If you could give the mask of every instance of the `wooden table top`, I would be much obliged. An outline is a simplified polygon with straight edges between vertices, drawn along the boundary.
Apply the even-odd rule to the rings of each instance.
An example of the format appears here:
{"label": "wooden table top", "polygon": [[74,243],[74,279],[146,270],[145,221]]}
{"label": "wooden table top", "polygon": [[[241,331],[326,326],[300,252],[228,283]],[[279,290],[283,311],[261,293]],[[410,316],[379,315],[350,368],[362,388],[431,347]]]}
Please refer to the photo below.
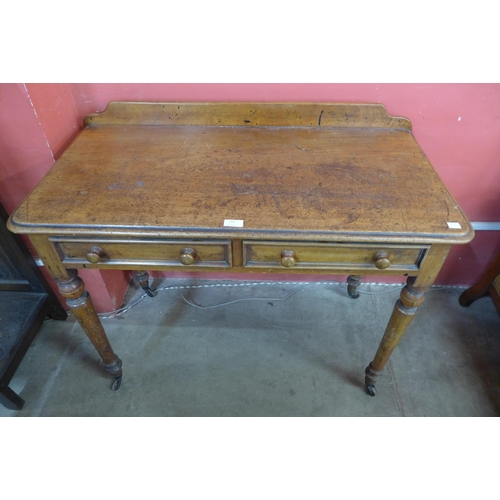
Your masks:
{"label": "wooden table top", "polygon": [[[166,104],[116,103],[103,113],[88,117],[86,127],[12,216],[9,228],[19,233],[183,236],[242,237],[328,241],[382,241],[429,243],[466,243],[474,237],[471,226],[414,139],[407,120],[390,117],[381,105],[287,104],[217,104],[189,105]],[[224,220],[243,220],[243,228],[224,227]],[[177,108],[177,119],[171,119]],[[342,113],[342,120],[334,117]]]}

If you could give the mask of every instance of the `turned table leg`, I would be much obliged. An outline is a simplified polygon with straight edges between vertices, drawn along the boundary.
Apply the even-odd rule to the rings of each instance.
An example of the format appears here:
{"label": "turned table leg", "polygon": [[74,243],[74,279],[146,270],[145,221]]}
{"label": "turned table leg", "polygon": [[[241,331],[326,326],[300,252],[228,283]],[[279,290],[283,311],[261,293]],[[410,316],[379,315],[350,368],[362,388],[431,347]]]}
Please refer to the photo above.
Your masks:
{"label": "turned table leg", "polygon": [[358,294],[357,289],[361,283],[362,275],[349,275],[347,279],[348,288],[347,286],[348,295],[352,298],[355,299],[359,297],[359,292]]}
{"label": "turned table leg", "polygon": [[426,293],[434,282],[450,250],[450,246],[435,244],[428,250],[418,276],[408,278],[406,285],[401,291],[400,296],[395,305],[391,316],[374,358],[365,371],[365,383],[368,394],[374,397],[376,393],[375,384],[380,378],[383,369],[397,345],[415,316],[419,306],[423,303]]}
{"label": "turned table leg", "polygon": [[417,287],[413,286],[414,278],[408,278],[406,286],[402,289],[399,300],[396,303],[392,314],[380,344],[373,360],[368,366],[365,371],[365,382],[368,393],[373,396],[376,394],[375,384],[379,379],[383,369],[402,336],[413,319],[419,307],[424,300],[425,294],[429,287]]}
{"label": "turned table leg", "polygon": [[76,270],[71,269],[67,271],[68,279],[58,279],[57,281],[60,293],[66,300],[67,304],[103,360],[105,370],[115,378],[111,386],[112,390],[116,390],[120,387],[122,379],[122,362],[114,352],[111,346],[89,295],[85,289],[83,280],[79,277]]}
{"label": "turned table leg", "polygon": [[147,271],[141,270],[143,271],[134,271],[135,278],[141,287],[146,293],[147,295],[151,297],[155,297],[157,294],[157,292],[152,290],[149,285],[149,274]]}

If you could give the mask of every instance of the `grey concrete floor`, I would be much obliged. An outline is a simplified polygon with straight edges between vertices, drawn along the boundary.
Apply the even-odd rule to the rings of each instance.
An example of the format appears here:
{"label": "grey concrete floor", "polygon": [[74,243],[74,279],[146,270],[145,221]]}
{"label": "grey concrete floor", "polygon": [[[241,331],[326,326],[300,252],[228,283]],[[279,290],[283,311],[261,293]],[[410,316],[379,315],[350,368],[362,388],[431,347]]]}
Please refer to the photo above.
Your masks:
{"label": "grey concrete floor", "polygon": [[498,416],[500,412],[500,320],[489,298],[481,299],[468,308],[461,308],[458,301],[462,288],[433,288],[390,360],[377,387],[377,397],[369,397],[364,390],[364,369],[374,355],[398,294],[398,285],[363,284],[359,289],[364,292],[358,300],[349,299],[343,283],[271,283],[177,280],[154,282],[153,288],[172,287],[159,292],[156,298],[143,297],[142,290],[131,287],[124,305],[132,307],[116,317],[102,319],[113,348],[123,361],[124,375],[122,386],[118,391],[110,391],[110,378],[100,366],[99,357],[72,316],[65,322],[48,320],[44,323],[10,385],[26,402],[22,411],[13,411],[0,406],[0,416],[178,416],[320,416],[364,417],[387,416]]}

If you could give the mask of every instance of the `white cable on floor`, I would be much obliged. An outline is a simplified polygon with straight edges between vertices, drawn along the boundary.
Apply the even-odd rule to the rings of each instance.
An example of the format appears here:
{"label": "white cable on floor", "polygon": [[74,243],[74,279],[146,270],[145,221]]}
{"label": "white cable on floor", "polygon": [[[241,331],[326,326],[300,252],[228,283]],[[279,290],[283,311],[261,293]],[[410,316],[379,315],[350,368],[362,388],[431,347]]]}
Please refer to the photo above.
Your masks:
{"label": "white cable on floor", "polygon": [[272,302],[280,301],[284,301],[286,300],[297,292],[297,289],[286,296],[281,298],[271,297],[254,297],[237,299],[232,301],[226,302],[221,303],[209,306],[202,306],[193,302],[188,301],[180,292],[179,294],[184,301],[189,305],[201,309],[208,309],[232,304],[244,301],[274,301]]}
{"label": "white cable on floor", "polygon": [[[300,282],[253,282],[231,283],[216,283],[196,285],[189,285],[167,286],[156,289],[155,292],[170,290],[223,287],[263,286],[290,285],[338,285],[347,288],[347,283],[331,281],[309,282]],[[150,296],[145,293],[135,301],[123,307],[108,313],[98,313],[99,318],[114,318],[128,311],[141,302],[145,298]],[[181,298],[190,305],[203,309],[232,304],[238,302],[252,300],[272,300],[274,301],[285,300],[298,291],[295,291],[284,298],[243,298],[228,302],[212,306],[202,306],[188,302],[182,294],[180,294]],[[358,288],[357,292],[361,294],[370,295],[378,295],[388,293],[395,291],[399,291],[404,287],[404,283],[391,289],[375,292],[366,291]],[[466,287],[440,286],[438,287],[432,287],[431,290],[450,288],[464,288]],[[372,284],[378,286],[391,286],[390,284],[378,283],[364,283],[364,285]]]}

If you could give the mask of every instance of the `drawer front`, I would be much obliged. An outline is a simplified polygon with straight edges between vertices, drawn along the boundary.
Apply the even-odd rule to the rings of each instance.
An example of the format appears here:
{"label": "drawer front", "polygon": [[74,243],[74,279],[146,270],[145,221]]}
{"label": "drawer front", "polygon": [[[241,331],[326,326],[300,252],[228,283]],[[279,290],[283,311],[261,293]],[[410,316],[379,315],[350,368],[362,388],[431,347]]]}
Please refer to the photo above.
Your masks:
{"label": "drawer front", "polygon": [[88,239],[54,237],[50,239],[55,246],[63,263],[67,265],[84,265],[88,267],[138,266],[142,265],[168,267],[231,267],[232,263],[231,254],[231,242],[227,240],[165,240],[155,239],[133,240],[105,239],[94,238]]}
{"label": "drawer front", "polygon": [[373,271],[417,271],[428,246],[409,245],[357,244],[326,243],[277,242],[255,241],[243,241],[243,258],[244,266],[252,268],[303,269],[319,270],[323,269]]}

